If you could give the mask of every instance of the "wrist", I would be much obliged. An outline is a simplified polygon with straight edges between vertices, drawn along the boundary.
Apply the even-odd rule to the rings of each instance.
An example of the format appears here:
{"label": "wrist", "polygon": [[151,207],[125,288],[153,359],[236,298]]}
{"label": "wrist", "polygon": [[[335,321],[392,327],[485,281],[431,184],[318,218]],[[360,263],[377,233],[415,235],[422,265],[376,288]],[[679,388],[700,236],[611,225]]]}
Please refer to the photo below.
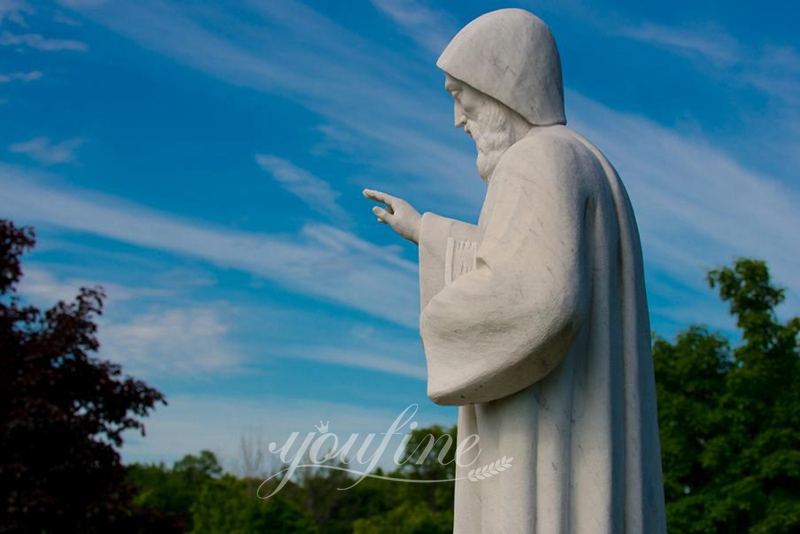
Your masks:
{"label": "wrist", "polygon": [[419,217],[416,222],[412,229],[411,239],[410,240],[416,244],[419,244],[421,228],[421,217]]}

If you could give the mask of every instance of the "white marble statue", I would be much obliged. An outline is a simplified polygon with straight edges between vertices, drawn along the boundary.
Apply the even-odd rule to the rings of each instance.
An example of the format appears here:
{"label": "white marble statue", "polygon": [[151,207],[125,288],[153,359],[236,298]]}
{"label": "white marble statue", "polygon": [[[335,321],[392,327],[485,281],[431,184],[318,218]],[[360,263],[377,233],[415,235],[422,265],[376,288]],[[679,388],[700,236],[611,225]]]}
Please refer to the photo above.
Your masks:
{"label": "white marble statue", "polygon": [[378,191],[365,190],[365,196],[386,206],[373,208],[379,220],[419,246],[421,305],[420,329],[428,366],[428,395],[435,403],[459,406],[458,438],[479,434],[480,457],[470,468],[458,467],[457,477],[467,477],[468,470],[505,457],[514,457],[512,468],[476,483],[463,478],[456,483],[455,533],[515,533],[658,534],[666,531],[650,331],[639,236],[631,205],[615,169],[595,146],[565,125],[560,58],[550,30],[540,19],[521,9],[506,9],[482,15],[459,32],[436,63],[447,74],[445,87],[455,100],[455,126],[463,129],[476,141],[478,173],[489,186],[477,226],[429,213],[421,215],[403,200]]}

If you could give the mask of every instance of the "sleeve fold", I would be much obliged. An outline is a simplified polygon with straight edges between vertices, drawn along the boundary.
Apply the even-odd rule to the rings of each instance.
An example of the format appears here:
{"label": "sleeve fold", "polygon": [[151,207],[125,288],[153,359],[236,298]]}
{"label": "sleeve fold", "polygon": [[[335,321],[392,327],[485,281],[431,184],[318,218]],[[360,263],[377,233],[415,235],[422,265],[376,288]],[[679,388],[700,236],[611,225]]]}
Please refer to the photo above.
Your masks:
{"label": "sleeve fold", "polygon": [[[507,153],[492,178],[486,201],[493,208],[480,229],[430,214],[424,215],[420,237],[420,283],[422,295],[421,334],[428,366],[428,395],[436,404],[462,405],[492,401],[515,393],[542,379],[562,360],[584,321],[590,299],[587,284],[584,231],[587,201],[576,181],[570,177],[569,167],[532,170],[530,165]],[[479,240],[473,269],[445,285],[444,269],[448,238],[460,240]]]}

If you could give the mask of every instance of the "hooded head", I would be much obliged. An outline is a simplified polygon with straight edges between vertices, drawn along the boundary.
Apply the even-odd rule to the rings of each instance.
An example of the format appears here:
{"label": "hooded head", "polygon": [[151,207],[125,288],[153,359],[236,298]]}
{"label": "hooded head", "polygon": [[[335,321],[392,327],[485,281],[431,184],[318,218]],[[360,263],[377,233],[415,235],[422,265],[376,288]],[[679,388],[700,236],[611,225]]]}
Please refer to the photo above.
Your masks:
{"label": "hooded head", "polygon": [[452,40],[436,62],[438,67],[455,78],[492,97],[518,113],[533,125],[542,126],[567,123],[564,112],[562,77],[559,53],[554,39],[547,25],[540,19],[527,11],[519,9],[502,9],[485,14],[465,26]]}

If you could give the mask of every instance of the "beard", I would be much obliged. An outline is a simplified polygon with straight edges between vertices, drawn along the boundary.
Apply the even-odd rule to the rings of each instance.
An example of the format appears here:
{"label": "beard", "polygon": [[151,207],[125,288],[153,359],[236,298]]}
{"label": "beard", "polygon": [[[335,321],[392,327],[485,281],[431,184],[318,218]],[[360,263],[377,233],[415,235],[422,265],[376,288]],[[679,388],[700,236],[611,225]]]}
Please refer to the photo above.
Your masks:
{"label": "beard", "polygon": [[513,134],[507,111],[497,103],[487,102],[482,108],[475,121],[468,121],[464,129],[472,138],[475,143],[478,154],[477,159],[477,170],[482,180],[488,184],[492,174],[505,151],[514,143]]}

